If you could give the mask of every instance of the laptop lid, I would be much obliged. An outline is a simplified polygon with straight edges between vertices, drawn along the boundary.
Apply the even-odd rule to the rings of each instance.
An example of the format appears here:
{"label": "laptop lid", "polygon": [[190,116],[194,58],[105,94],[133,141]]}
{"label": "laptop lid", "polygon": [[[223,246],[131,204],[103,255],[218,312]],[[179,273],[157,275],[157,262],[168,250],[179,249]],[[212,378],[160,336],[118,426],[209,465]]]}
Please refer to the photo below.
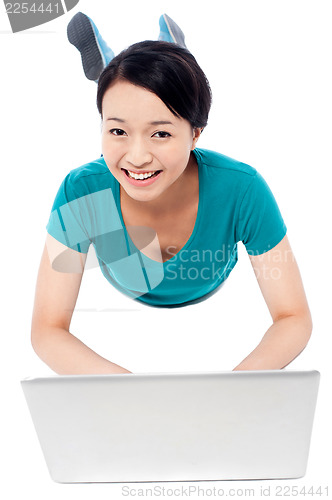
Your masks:
{"label": "laptop lid", "polygon": [[24,379],[21,383],[51,477],[58,482],[124,482],[264,479],[297,478],[305,475],[320,375],[318,371],[273,371],[246,371],[179,374],[175,373],[59,376],[44,378]]}

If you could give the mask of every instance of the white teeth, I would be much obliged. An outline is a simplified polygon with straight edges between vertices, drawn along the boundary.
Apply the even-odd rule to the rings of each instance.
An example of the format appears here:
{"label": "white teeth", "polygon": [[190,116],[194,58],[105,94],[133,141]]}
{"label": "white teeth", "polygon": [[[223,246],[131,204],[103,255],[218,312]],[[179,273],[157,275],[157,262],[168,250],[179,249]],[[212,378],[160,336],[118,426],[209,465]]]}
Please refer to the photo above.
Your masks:
{"label": "white teeth", "polygon": [[130,177],[135,179],[138,180],[146,179],[152,176],[155,172],[151,172],[143,174],[138,174],[131,172],[129,170],[127,171]]}

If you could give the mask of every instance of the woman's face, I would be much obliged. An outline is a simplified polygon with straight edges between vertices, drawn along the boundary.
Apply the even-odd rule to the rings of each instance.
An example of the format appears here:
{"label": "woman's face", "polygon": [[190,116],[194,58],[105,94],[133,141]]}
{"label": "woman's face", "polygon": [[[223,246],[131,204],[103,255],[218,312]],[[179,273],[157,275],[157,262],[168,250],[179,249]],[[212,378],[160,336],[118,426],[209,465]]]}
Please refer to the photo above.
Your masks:
{"label": "woman's face", "polygon": [[105,161],[110,171],[130,197],[138,201],[151,201],[156,199],[178,180],[187,167],[190,156],[190,152],[194,149],[200,133],[199,129],[194,130],[187,120],[175,117],[161,100],[153,93],[141,87],[134,85],[127,81],[117,81],[105,92],[102,108],[103,116],[102,139],[102,149]]}

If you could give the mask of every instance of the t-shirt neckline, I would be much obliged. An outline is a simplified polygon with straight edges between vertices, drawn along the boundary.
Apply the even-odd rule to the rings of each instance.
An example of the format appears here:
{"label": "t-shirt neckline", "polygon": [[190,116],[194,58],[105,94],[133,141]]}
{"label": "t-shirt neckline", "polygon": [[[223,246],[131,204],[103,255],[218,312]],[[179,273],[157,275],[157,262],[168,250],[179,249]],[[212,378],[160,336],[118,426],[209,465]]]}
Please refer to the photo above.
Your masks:
{"label": "t-shirt neckline", "polygon": [[[197,233],[200,224],[201,216],[203,209],[203,176],[201,160],[199,153],[196,147],[193,152],[197,162],[198,168],[199,196],[197,212],[196,218],[193,230],[189,238],[185,244],[172,258],[167,260],[168,261],[160,262],[153,259],[140,252],[144,258],[156,264],[161,264],[164,266],[177,260],[182,252],[188,249],[188,248],[192,243]],[[115,179],[116,184],[115,195],[116,201],[116,205],[122,226],[125,232],[126,238],[130,241],[132,246],[135,248],[137,248],[131,239],[126,227],[122,214],[120,198],[120,183]]]}

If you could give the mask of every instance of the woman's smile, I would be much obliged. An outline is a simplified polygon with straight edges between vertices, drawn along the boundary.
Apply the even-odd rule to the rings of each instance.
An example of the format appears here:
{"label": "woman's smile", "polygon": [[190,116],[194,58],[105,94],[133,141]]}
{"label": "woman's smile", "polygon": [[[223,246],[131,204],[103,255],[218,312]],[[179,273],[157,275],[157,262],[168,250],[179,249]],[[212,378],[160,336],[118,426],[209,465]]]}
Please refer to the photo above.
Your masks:
{"label": "woman's smile", "polygon": [[127,195],[137,201],[154,201],[159,204],[170,203],[176,190],[178,194],[178,184],[184,182],[183,174],[189,164],[191,152],[195,147],[200,132],[193,128],[188,121],[173,114],[159,97],[154,93],[127,81],[117,80],[105,93],[103,100],[103,121],[102,148],[105,161],[112,174],[116,178]]}
{"label": "woman's smile", "polygon": [[159,179],[162,172],[162,170],[138,172],[134,172],[129,170],[123,169],[121,169],[125,175],[126,179],[126,181],[135,186],[142,187],[148,186],[152,184],[158,179]]}

